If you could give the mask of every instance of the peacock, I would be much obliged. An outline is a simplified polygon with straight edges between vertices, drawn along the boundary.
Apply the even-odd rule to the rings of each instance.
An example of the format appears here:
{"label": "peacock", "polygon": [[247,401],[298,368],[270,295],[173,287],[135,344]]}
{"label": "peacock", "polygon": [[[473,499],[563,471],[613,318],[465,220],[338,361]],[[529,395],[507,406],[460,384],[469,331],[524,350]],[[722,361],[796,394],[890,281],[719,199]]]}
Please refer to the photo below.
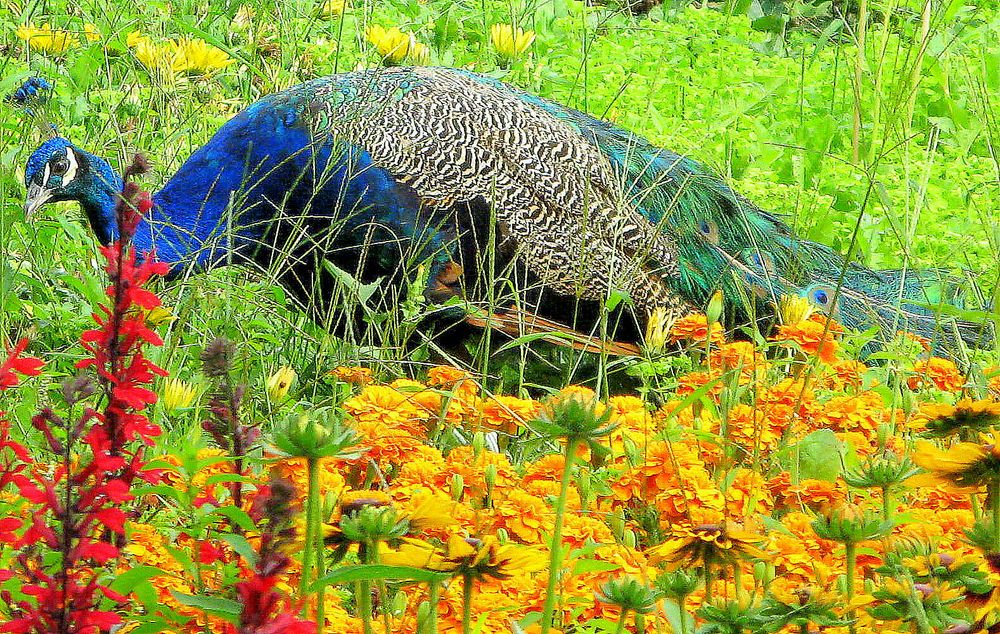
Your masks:
{"label": "peacock", "polygon": [[[133,239],[137,249],[170,264],[173,275],[235,263],[275,270],[278,281],[317,315],[338,312],[335,289],[347,278],[366,283],[383,279],[388,306],[402,302],[403,287],[417,279],[424,296],[453,316],[459,299],[511,307],[492,311],[501,330],[512,327],[510,317],[594,334],[611,297],[624,300],[611,334],[624,342],[637,340],[649,315],[660,309],[677,318],[704,309],[712,295],[721,290],[728,324],[770,327],[782,296],[801,297],[851,329],[879,331],[883,339],[905,329],[930,339],[945,354],[990,340],[984,326],[947,316],[965,304],[963,281],[942,270],[873,270],[845,259],[829,247],[796,237],[780,216],[758,208],[704,166],[614,125],[474,72],[446,68],[392,67],[357,71],[313,80],[260,99],[227,122],[153,195],[154,209],[140,224]],[[100,243],[116,240],[115,201],[123,181],[108,162],[53,134],[28,158],[26,216],[53,201],[78,201]],[[879,350],[879,336],[864,351]]]}

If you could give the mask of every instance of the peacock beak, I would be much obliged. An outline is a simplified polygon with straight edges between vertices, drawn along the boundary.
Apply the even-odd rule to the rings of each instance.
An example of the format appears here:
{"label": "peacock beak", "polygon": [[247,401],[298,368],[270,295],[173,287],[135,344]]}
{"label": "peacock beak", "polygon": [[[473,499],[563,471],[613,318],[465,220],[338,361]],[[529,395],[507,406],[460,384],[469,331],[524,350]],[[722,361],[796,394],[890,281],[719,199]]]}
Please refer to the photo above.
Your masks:
{"label": "peacock beak", "polygon": [[24,208],[25,212],[25,219],[30,221],[36,211],[52,198],[53,195],[52,190],[46,188],[42,185],[35,183],[31,183],[28,187]]}

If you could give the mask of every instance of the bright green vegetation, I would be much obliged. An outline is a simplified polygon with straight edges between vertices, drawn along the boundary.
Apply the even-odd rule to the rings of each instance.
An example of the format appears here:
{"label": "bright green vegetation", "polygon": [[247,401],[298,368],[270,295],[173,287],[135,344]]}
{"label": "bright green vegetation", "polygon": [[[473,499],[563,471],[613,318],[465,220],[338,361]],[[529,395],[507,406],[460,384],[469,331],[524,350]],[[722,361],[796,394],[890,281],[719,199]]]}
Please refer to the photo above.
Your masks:
{"label": "bright green vegetation", "polygon": [[[58,83],[51,114],[62,135],[119,165],[136,150],[147,154],[155,166],[145,185],[154,190],[226,120],[260,96],[310,78],[380,62],[363,35],[366,25],[399,26],[430,47],[430,64],[469,67],[620,124],[713,167],[761,207],[785,214],[801,234],[846,252],[858,227],[856,255],[872,267],[935,266],[968,271],[988,290],[996,286],[999,233],[994,218],[1000,188],[996,94],[1000,93],[1000,21],[994,6],[925,5],[911,0],[855,4],[765,3],[661,7],[641,18],[572,0],[429,0],[425,2],[350,1],[344,14],[324,15],[319,4],[300,2],[228,3],[113,3],[98,1],[16,5],[0,15],[5,40],[0,52],[0,88],[6,95],[32,72]],[[36,224],[23,223],[23,163],[41,135],[12,107],[0,111],[0,339],[34,334],[39,348],[66,350],[67,333],[79,332],[100,296],[104,279],[95,261],[95,243],[72,206],[48,208]],[[241,341],[248,377],[284,362],[319,372],[338,363],[387,355],[383,352],[324,345],[321,334],[298,313],[285,308],[281,289],[244,271],[224,270],[169,286],[164,298],[179,317],[158,362],[183,378],[198,366],[193,351],[216,333]],[[125,41],[135,31],[160,42],[169,37],[200,37],[239,60],[213,76],[152,76]],[[30,51],[14,32],[19,25],[48,23],[75,31],[92,22],[103,38],[56,55]],[[512,23],[538,33],[527,54],[502,69],[488,39],[493,23]],[[857,26],[859,9],[868,15],[863,37]]]}

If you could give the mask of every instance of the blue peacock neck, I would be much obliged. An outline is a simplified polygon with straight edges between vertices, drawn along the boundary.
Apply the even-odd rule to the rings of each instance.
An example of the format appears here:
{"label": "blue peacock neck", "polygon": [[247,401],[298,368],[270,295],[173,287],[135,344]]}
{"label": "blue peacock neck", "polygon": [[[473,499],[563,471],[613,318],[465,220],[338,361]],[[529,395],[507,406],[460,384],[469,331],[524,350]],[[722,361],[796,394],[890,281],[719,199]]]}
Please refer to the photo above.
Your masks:
{"label": "blue peacock neck", "polygon": [[80,204],[89,221],[96,236],[102,245],[107,245],[118,238],[118,229],[115,212],[118,195],[122,188],[124,182],[120,176],[109,168],[100,178],[94,179],[94,184],[85,196],[81,197]]}

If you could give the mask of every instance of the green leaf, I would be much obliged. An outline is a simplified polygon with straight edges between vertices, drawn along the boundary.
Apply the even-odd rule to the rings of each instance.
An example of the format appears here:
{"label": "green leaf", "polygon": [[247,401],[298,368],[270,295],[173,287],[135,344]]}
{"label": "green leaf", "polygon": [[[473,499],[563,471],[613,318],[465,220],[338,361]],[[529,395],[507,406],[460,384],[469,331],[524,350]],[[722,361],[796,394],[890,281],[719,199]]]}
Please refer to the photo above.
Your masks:
{"label": "green leaf", "polygon": [[236,534],[226,534],[219,537],[232,547],[234,551],[238,553],[250,566],[255,566],[258,558],[257,553],[244,536]]}
{"label": "green leaf", "polygon": [[212,597],[200,595],[190,595],[170,590],[171,594],[177,601],[186,606],[196,608],[206,613],[223,619],[234,624],[238,624],[242,608],[239,602],[219,597]]}
{"label": "green leaf", "polygon": [[243,510],[234,506],[224,506],[216,508],[214,512],[228,519],[237,526],[245,531],[250,531],[255,528],[255,524],[248,514]]}
{"label": "green leaf", "polygon": [[792,454],[793,463],[790,470],[802,479],[815,479],[833,481],[840,475],[842,468],[842,462],[843,444],[830,429],[822,429],[809,434],[793,447]]}
{"label": "green leaf", "polygon": [[123,594],[130,594],[138,584],[166,573],[159,568],[147,565],[139,565],[117,575],[112,583],[108,587],[114,591]]}
{"label": "green leaf", "polygon": [[620,569],[622,565],[611,562],[593,559],[582,559],[575,562],[572,570],[572,574],[581,574],[593,572],[607,572]]}

